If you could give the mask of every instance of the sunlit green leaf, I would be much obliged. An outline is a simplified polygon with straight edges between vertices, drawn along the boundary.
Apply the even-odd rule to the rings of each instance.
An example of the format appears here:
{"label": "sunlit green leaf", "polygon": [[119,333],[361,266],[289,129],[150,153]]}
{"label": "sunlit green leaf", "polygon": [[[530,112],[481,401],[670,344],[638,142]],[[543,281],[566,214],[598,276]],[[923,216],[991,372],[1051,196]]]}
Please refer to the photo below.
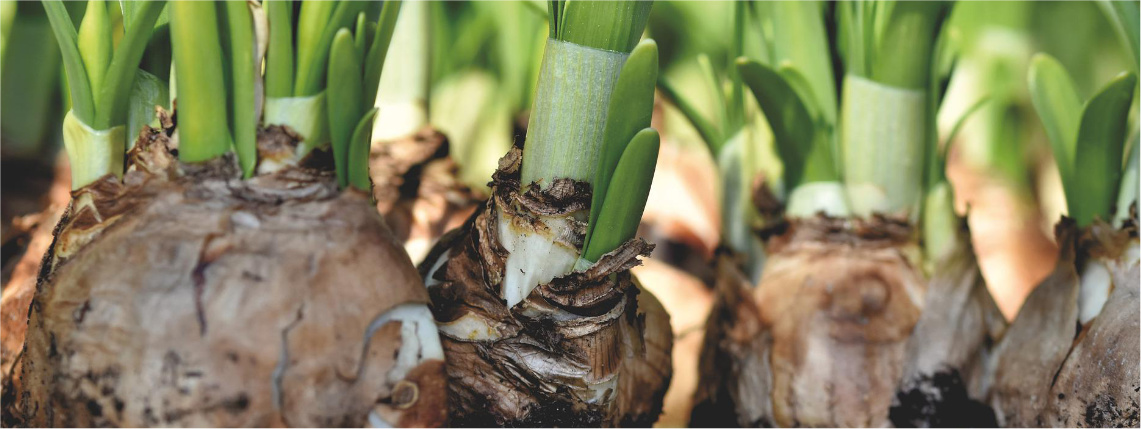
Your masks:
{"label": "sunlit green leaf", "polygon": [[1088,225],[1095,218],[1110,221],[1122,172],[1123,147],[1128,126],[1128,115],[1137,77],[1132,73],[1123,73],[1109,83],[1085,105],[1077,138],[1074,173],[1070,181],[1064,181],[1069,215],[1081,225]]}

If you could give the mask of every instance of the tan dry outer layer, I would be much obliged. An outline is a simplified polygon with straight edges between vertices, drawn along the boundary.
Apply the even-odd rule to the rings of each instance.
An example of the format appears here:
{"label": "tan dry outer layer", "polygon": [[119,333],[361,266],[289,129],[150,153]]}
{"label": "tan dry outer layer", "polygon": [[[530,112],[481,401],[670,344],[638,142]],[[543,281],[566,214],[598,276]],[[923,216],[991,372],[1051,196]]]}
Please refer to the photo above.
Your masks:
{"label": "tan dry outer layer", "polygon": [[[999,345],[998,354],[993,371],[994,384],[989,398],[1001,424],[1010,427],[1026,426],[1085,427],[1136,427],[1139,423],[1139,366],[1141,362],[1141,347],[1138,336],[1141,314],[1138,289],[1141,276],[1137,262],[1124,257],[1130,246],[1137,246],[1137,216],[1135,207],[1132,218],[1120,230],[1099,221],[1084,229],[1078,229],[1072,220],[1064,219],[1055,228],[1059,249],[1059,257],[1053,273],[1039,284],[1030,295]],[[1112,291],[1100,313],[1085,326],[1078,324],[1078,298],[1081,286],[1078,269],[1088,259],[1108,261]]]}
{"label": "tan dry outer layer", "polygon": [[[522,152],[515,148],[504,157],[495,176],[492,199],[462,227],[444,236],[421,266],[430,293],[437,322],[445,325],[464,317],[475,317],[492,332],[488,337],[441,334],[448,365],[452,426],[648,426],[657,419],[670,375],[672,335],[667,313],[650,293],[637,286],[628,271],[653,247],[638,238],[605,255],[591,269],[562,276],[539,286],[517,306],[509,309],[499,294],[507,252],[497,240],[498,209],[509,210],[517,219],[587,209],[590,195],[584,184],[561,178],[540,192],[536,186],[525,192],[519,191],[518,170]],[[583,399],[594,395],[589,386],[615,380],[614,389],[594,403]],[[575,228],[579,246],[585,228]]]}
{"label": "tan dry outer layer", "polygon": [[[977,393],[986,339],[1001,334],[1001,319],[978,277],[972,254],[958,254],[946,273],[937,272],[930,282],[914,263],[918,251],[907,223],[878,217],[864,221],[819,217],[790,220],[785,229],[768,238],[768,258],[760,285],[753,288],[729,255],[719,257],[715,304],[708,320],[692,423],[751,426],[882,426],[896,420],[894,407],[907,406],[904,393],[926,388],[940,371],[958,372],[969,380],[959,389]],[[900,420],[928,424],[948,419],[944,415],[908,415]],[[950,318],[966,315],[962,329],[938,329],[936,321]],[[931,356],[926,347],[956,348],[954,355]],[[923,339],[910,337],[918,325],[929,336]],[[970,402],[964,391],[961,400]],[[917,341],[930,343],[922,348]]]}
{"label": "tan dry outer layer", "polygon": [[412,369],[404,381],[388,379],[401,343],[400,323],[385,324],[366,339],[370,322],[400,304],[428,302],[417,273],[363,193],[337,191],[330,172],[294,167],[243,182],[231,157],[198,166],[181,165],[172,157],[166,133],[151,129],[131,153],[131,169],[121,183],[110,176],[76,192],[72,206],[60,224],[42,272],[31,313],[17,413],[31,426],[361,426],[373,409],[403,425],[430,426],[444,424],[443,364],[430,360]]}

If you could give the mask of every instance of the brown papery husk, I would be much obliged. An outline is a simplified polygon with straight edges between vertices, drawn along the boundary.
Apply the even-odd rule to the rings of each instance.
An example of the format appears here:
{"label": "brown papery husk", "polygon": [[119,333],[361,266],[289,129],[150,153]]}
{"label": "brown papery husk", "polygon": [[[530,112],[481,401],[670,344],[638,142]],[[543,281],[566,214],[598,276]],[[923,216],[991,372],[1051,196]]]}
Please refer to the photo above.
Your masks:
{"label": "brown papery husk", "polygon": [[[356,191],[339,192],[329,169],[291,167],[243,181],[231,155],[198,165],[181,164],[172,154],[171,130],[147,129],[129,155],[129,170],[121,181],[110,175],[74,192],[72,203],[61,219],[39,275],[22,362],[23,390],[5,404],[5,425],[62,426],[361,426],[373,410],[400,425],[431,426],[444,424],[443,363],[432,359],[411,368],[403,380],[388,379],[402,341],[400,322],[387,323],[370,332],[370,323],[402,304],[427,304],[427,295],[415,269],[382,222],[368,196]],[[259,150],[269,141],[289,138],[288,130],[272,127],[259,133]]]}
{"label": "brown papery husk", "polygon": [[[1139,320],[1138,281],[1141,276],[1137,262],[1124,257],[1131,246],[1137,246],[1136,210],[1132,218],[1120,229],[1096,220],[1089,228],[1078,228],[1072,220],[1065,218],[1054,228],[1059,247],[1058,262],[1053,272],[1034,289],[1012,323],[999,347],[993,370],[994,384],[989,401],[998,415],[998,423],[1005,426],[1138,427],[1139,406]],[[1099,314],[1084,325],[1079,323],[1078,297],[1081,289],[1079,270],[1090,259],[1104,261],[1109,269],[1112,290]]]}
{"label": "brown papery husk", "polygon": [[930,275],[923,312],[909,339],[903,379],[890,410],[890,419],[895,427],[995,427],[994,412],[984,403],[990,382],[985,369],[994,352],[993,347],[1002,337],[1007,326],[1006,321],[988,290],[969,240],[969,232],[963,227],[952,248],[935,263]]}
{"label": "brown papery husk", "polygon": [[[961,255],[930,283],[918,265],[919,251],[912,228],[904,221],[881,217],[861,220],[820,217],[793,219],[767,232],[767,258],[760,283],[752,288],[736,260],[727,254],[718,258],[717,297],[708,322],[691,425],[788,426],[880,426],[889,424],[889,410],[907,375],[912,384],[943,371],[968,375],[977,350],[956,350],[955,358],[925,351],[911,334],[922,319],[926,305],[953,305],[957,308],[929,315],[922,326],[945,347],[977,346],[987,334],[959,335],[956,329],[937,327],[940,320],[959,314],[986,313],[973,307],[989,301],[976,297],[982,292],[973,256]],[[930,288],[949,289],[929,297]],[[984,323],[974,323],[975,329],[983,329]]]}
{"label": "brown papery husk", "polygon": [[[493,196],[464,226],[445,235],[420,267],[427,283],[447,359],[452,424],[459,426],[648,426],[657,419],[670,378],[672,334],[667,313],[651,293],[640,287],[629,272],[653,247],[638,238],[605,255],[590,268],[565,275],[537,287],[519,304],[509,309],[500,293],[508,253],[499,240],[497,214],[501,208],[520,219],[583,210],[591,194],[581,192],[582,185],[568,182],[551,185],[552,189],[577,192],[540,191],[536,185],[523,193],[518,182],[521,151],[514,147],[501,161],[493,183]],[[466,317],[476,319],[493,335],[483,338],[455,335],[444,326]],[[599,401],[590,402],[590,385],[614,380],[614,389],[604,393]],[[578,241],[583,231],[576,231]]]}
{"label": "brown papery husk", "polygon": [[415,263],[419,263],[444,233],[460,226],[487,197],[466,186],[458,178],[459,166],[450,155],[450,144],[446,136],[432,126],[426,126],[418,132],[405,138],[375,144],[371,150],[369,171],[377,206],[397,240],[401,242]]}

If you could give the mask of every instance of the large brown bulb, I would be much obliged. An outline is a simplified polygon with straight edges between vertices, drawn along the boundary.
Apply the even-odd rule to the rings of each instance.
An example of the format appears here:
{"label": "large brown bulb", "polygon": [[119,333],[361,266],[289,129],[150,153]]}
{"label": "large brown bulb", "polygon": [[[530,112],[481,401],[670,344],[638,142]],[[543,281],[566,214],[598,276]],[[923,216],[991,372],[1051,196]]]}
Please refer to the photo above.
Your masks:
{"label": "large brown bulb", "polygon": [[76,192],[45,261],[31,313],[18,401],[24,423],[31,426],[358,426],[378,417],[399,425],[432,426],[445,422],[443,362],[412,355],[409,321],[401,322],[395,310],[422,307],[429,300],[416,271],[364,193],[337,190],[330,172],[292,167],[243,181],[229,158],[197,166],[178,164],[166,149],[167,137],[155,131],[132,152],[132,168],[121,181],[110,176]]}
{"label": "large brown bulb", "polygon": [[858,427],[896,425],[935,425],[968,426],[987,423],[962,419],[964,407],[981,407],[980,374],[988,339],[1001,334],[1001,319],[983,284],[972,254],[965,245],[939,263],[930,279],[919,265],[920,257],[913,230],[906,222],[877,217],[865,221],[820,217],[789,220],[784,229],[769,236],[766,247],[768,255],[760,282],[753,288],[727,254],[718,259],[717,299],[709,317],[700,366],[700,378],[691,423],[697,425]]}

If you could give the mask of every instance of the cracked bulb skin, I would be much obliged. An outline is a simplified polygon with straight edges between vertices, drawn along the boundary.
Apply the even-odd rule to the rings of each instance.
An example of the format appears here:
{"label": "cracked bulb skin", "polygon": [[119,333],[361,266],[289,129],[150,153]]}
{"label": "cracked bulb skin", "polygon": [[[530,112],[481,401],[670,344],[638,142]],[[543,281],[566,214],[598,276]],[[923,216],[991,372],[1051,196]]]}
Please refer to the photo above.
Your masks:
{"label": "cracked bulb skin", "polygon": [[513,306],[500,292],[509,273],[510,244],[502,241],[501,221],[536,235],[554,231],[544,219],[559,219],[570,224],[570,231],[553,239],[554,246],[580,246],[586,223],[576,219],[573,213],[589,209],[590,192],[581,192],[584,184],[561,178],[544,191],[534,185],[522,191],[518,180],[522,151],[515,147],[500,162],[490,199],[465,225],[445,235],[420,267],[432,300],[432,310],[439,325],[447,362],[451,426],[593,427],[648,426],[657,420],[671,373],[672,334],[668,314],[652,294],[641,288],[629,272],[653,247],[639,239],[629,240],[588,267],[542,281]]}
{"label": "cracked bulb skin", "polygon": [[[72,203],[56,230],[54,242],[45,259],[32,307],[22,366],[23,391],[16,393],[15,413],[28,426],[361,426],[367,423],[412,426],[444,425],[445,392],[442,356],[420,278],[366,195],[357,191],[338,191],[331,171],[304,167],[288,167],[243,181],[232,156],[196,165],[182,164],[172,156],[169,130],[144,132],[129,156],[129,169],[121,181],[110,175],[74,192]],[[275,137],[258,135],[262,143]]]}
{"label": "cracked bulb skin", "polygon": [[1054,271],[1036,287],[1028,297],[999,346],[993,370],[994,383],[989,400],[1003,426],[1100,427],[1138,427],[1139,421],[1141,347],[1138,336],[1141,316],[1139,297],[1139,252],[1136,202],[1129,217],[1120,228],[1098,221],[1080,229],[1071,219],[1064,219],[1054,228],[1060,252]]}
{"label": "cracked bulb skin", "polygon": [[[930,424],[947,418],[939,392],[927,396],[925,388],[954,389],[955,399],[967,403],[979,399],[976,375],[984,358],[985,338],[995,334],[994,318],[999,316],[981,282],[972,254],[959,252],[947,271],[930,280],[919,265],[920,251],[913,228],[906,221],[877,216],[864,220],[820,216],[790,219],[767,236],[765,269],[757,286],[752,286],[733,257],[726,254],[717,259],[716,301],[709,317],[699,370],[700,379],[691,420],[692,425],[865,427],[895,424],[897,408],[915,407],[915,400],[936,401],[923,409],[938,415],[907,415],[906,424]],[[963,316],[963,330],[945,328],[939,321]],[[925,338],[912,338],[918,327],[927,326]]]}

